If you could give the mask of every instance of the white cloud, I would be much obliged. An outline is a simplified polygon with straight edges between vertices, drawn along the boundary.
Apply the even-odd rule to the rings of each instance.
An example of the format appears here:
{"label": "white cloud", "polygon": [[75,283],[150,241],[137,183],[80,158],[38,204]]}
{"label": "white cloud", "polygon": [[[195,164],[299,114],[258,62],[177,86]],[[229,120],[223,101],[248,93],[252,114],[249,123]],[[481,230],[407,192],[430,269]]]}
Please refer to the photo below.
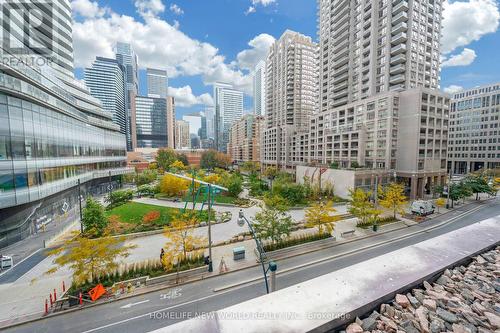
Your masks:
{"label": "white cloud", "polygon": [[245,12],[245,15],[251,14],[256,12],[256,10],[254,6],[250,6]]}
{"label": "white cloud", "polygon": [[181,15],[185,13],[184,12],[177,4],[172,3],[169,8],[173,13],[177,15]]}
{"label": "white cloud", "polygon": [[483,35],[495,32],[499,26],[500,15],[497,3],[493,0],[472,0],[468,1],[456,1],[451,3],[446,1],[443,8],[443,27],[442,50],[444,54],[450,53],[457,48],[465,46],[480,39]]}
{"label": "white cloud", "polygon": [[268,34],[263,33],[250,40],[248,44],[251,48],[242,51],[238,53],[237,58],[237,64],[240,68],[245,69],[252,71],[257,63],[261,60],[265,60],[267,56],[269,49],[275,41],[274,37]]}
{"label": "white cloud", "polygon": [[169,87],[168,92],[170,96],[173,96],[175,100],[175,104],[181,107],[190,107],[196,105],[202,104],[204,105],[213,106],[213,100],[211,95],[207,93],[197,96],[193,95],[192,88],[188,85],[179,88]]}
{"label": "white cloud", "polygon": [[443,91],[449,94],[454,94],[459,92],[463,90],[463,87],[455,85],[451,85],[447,87],[446,87],[442,90],[445,90]]}
{"label": "white cloud", "polygon": [[107,13],[108,9],[106,8],[100,8],[97,2],[88,0],[73,0],[71,4],[73,13],[80,16],[88,18],[102,17]]}
{"label": "white cloud", "polygon": [[447,59],[445,59],[442,63],[442,67],[462,66],[466,66],[469,65],[475,60],[476,56],[476,52],[473,50],[468,48],[464,48],[462,52],[458,54],[452,55]]}
{"label": "white cloud", "polygon": [[156,16],[161,13],[165,11],[165,6],[162,1],[163,0],[135,0],[134,4],[140,14],[144,16]]}
{"label": "white cloud", "polygon": [[255,5],[259,4],[263,6],[267,6],[271,4],[276,2],[276,0],[252,0],[252,4]]}

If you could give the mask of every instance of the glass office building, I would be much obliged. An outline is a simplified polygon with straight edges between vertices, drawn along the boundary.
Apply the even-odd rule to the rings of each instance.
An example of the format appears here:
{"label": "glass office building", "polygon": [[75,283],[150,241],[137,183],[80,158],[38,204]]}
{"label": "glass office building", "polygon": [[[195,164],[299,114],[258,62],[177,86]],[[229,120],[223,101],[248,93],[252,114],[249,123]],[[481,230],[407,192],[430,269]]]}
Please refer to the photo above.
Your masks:
{"label": "glass office building", "polygon": [[[103,193],[119,185],[120,175],[133,171],[126,167],[126,141],[118,126],[112,122],[112,116],[103,110],[100,101],[90,95],[86,87],[73,77],[73,65],[71,31],[71,8],[68,0],[56,0],[49,2],[20,2],[13,9],[10,2],[2,4],[4,11],[10,9],[23,12],[44,11],[43,29],[29,29],[29,23],[17,20],[3,22],[2,35],[15,40],[23,49],[23,53],[3,42],[1,48],[0,79],[0,248],[39,231],[40,225],[36,222],[47,215],[53,220],[78,206],[78,181],[80,181],[82,195]],[[50,41],[51,46],[44,49],[27,44],[30,40],[18,32],[44,34],[40,40]]]}
{"label": "glass office building", "polygon": [[168,146],[167,99],[163,98],[157,98],[141,96],[136,96],[135,99],[135,120],[133,128],[133,132],[135,132],[136,143],[135,147],[142,148],[163,148]]}

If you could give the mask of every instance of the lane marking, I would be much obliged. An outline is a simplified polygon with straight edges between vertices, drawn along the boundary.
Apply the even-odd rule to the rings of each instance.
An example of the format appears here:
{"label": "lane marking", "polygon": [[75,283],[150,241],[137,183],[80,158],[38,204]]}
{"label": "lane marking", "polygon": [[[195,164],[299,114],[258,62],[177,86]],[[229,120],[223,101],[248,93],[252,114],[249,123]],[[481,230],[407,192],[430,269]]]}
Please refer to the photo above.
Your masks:
{"label": "lane marking", "polygon": [[138,305],[149,302],[149,300],[142,300],[144,301],[140,301],[135,303],[130,303],[126,305],[119,307],[122,309],[127,309],[132,307]]}
{"label": "lane marking", "polygon": [[[9,272],[22,263],[42,250],[44,249],[42,248],[39,249],[32,253],[31,254],[20,261],[18,262],[9,269],[1,273],[0,272],[0,277]],[[20,278],[33,269],[36,265],[34,266],[26,272],[20,277],[18,279]],[[37,264],[38,266],[38,263]],[[16,280],[17,282],[17,279]]]}

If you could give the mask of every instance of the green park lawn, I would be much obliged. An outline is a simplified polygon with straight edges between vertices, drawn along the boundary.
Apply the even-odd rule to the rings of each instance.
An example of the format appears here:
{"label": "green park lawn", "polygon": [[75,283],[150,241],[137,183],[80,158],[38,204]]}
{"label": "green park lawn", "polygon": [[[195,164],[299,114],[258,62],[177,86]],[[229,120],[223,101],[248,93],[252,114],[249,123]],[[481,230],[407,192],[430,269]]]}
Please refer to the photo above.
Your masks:
{"label": "green park lawn", "polygon": [[[132,202],[127,203],[114,208],[106,212],[106,217],[117,216],[120,222],[121,233],[125,234],[129,233],[146,231],[157,230],[169,225],[174,216],[179,213],[180,209],[176,208],[154,205]],[[143,217],[147,214],[154,211],[160,212],[160,216],[158,220],[152,223],[146,224],[143,221]],[[206,218],[206,211],[201,212],[197,211],[200,221],[204,221]]]}

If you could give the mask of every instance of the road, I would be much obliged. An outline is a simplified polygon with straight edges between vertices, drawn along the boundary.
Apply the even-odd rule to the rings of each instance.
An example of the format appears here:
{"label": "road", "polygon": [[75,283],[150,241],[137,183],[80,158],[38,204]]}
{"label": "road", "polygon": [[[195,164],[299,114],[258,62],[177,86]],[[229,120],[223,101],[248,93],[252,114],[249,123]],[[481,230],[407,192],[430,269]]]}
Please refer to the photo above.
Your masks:
{"label": "road", "polygon": [[[189,319],[196,315],[227,307],[264,294],[265,290],[261,279],[243,285],[221,290],[216,290],[253,278],[258,279],[262,274],[258,266],[173,288],[166,289],[86,309],[48,318],[5,330],[5,332],[88,332],[148,332],[184,320]],[[277,277],[278,289],[287,287],[393,251],[443,234],[491,217],[500,215],[499,199],[487,202],[476,203],[478,209],[474,210],[470,206],[458,209],[427,222],[407,228],[322,250],[278,261],[278,271],[287,271]],[[428,227],[438,224],[452,217],[469,213],[457,219],[432,230],[422,230]],[[367,249],[357,250],[372,245]],[[353,253],[342,255],[353,250]],[[311,265],[306,264],[319,261]],[[409,235],[414,232],[418,234]]]}

